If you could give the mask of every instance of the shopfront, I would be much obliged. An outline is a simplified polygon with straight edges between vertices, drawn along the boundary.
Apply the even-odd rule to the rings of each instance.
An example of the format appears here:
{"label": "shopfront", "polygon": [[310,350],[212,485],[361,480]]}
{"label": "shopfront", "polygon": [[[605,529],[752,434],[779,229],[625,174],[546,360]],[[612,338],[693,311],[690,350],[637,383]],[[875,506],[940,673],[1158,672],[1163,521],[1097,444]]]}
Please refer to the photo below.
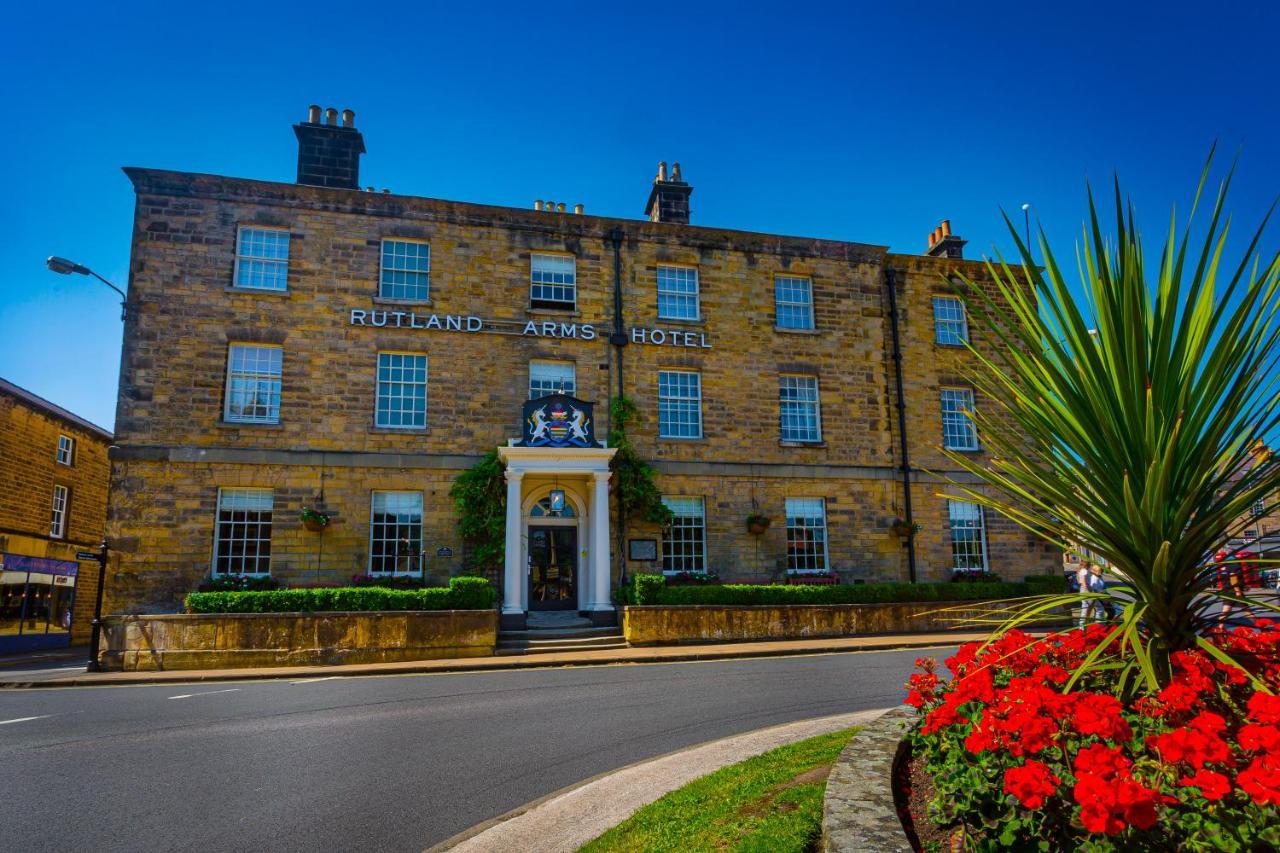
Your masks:
{"label": "shopfront", "polygon": [[69,646],[78,567],[75,562],[0,553],[0,653],[27,651]]}

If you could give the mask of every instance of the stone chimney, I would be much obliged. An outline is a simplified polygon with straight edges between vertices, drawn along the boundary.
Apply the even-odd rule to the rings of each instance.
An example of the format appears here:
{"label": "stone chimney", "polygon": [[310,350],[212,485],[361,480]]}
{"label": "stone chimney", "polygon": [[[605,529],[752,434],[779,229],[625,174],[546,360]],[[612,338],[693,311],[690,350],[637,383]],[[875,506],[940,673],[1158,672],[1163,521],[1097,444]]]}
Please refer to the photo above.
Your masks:
{"label": "stone chimney", "polygon": [[926,256],[963,259],[963,248],[968,242],[951,233],[951,226],[949,220],[944,219],[939,226],[929,234]]}
{"label": "stone chimney", "polygon": [[680,163],[674,163],[669,178],[667,172],[667,164],[661,161],[644,213],[652,222],[665,222],[683,224],[690,224],[690,210],[689,199],[693,191],[691,186],[682,179]]}
{"label": "stone chimney", "polygon": [[342,110],[340,126],[338,122],[338,111],[331,107],[325,109],[323,123],[319,105],[310,105],[307,120],[293,126],[298,141],[297,184],[359,190],[359,160],[365,149],[362,135],[354,126],[354,111]]}

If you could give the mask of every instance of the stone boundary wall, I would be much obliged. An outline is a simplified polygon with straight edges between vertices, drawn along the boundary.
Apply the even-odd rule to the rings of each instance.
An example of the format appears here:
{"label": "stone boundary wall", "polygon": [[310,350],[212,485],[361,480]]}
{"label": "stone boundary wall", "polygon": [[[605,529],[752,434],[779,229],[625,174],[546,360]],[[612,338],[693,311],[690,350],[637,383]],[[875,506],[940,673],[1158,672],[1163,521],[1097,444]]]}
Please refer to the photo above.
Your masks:
{"label": "stone boundary wall", "polygon": [[892,784],[895,761],[906,733],[915,722],[916,711],[908,706],[899,706],[862,728],[849,742],[837,760],[828,778],[823,804],[822,847],[823,853],[910,853],[913,849],[897,811]]}
{"label": "stone boundary wall", "polygon": [[103,651],[99,660],[104,670],[147,671],[371,663],[488,656],[494,653],[498,620],[496,610],[452,610],[308,613],[144,615],[115,615],[104,618]]}
{"label": "stone boundary wall", "polygon": [[990,618],[994,610],[1008,603],[1000,600],[818,605],[669,605],[629,606],[621,608],[624,637],[632,645],[656,645],[686,643],[797,639],[847,636],[863,634],[899,634],[953,630],[982,630],[985,626],[966,625],[964,620],[980,617]]}

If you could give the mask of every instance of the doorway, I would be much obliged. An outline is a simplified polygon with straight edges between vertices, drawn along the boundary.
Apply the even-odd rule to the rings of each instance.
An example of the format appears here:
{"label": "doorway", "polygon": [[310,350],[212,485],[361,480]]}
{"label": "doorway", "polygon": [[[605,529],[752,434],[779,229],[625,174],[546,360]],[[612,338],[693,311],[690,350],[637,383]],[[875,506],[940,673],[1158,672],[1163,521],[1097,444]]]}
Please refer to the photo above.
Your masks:
{"label": "doorway", "polygon": [[539,526],[531,525],[528,529],[529,557],[529,610],[578,610],[577,581],[577,526]]}

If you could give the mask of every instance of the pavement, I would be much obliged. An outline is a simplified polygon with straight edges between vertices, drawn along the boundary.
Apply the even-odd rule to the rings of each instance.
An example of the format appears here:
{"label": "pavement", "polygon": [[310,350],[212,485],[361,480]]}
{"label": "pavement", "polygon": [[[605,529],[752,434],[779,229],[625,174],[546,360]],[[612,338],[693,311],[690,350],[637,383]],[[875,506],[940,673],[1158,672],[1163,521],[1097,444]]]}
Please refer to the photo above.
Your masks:
{"label": "pavement", "polygon": [[62,660],[46,666],[31,665],[0,668],[0,688],[127,686],[131,685],[331,677],[501,671],[507,670],[600,665],[664,663],[905,649],[958,644],[985,639],[990,632],[948,632],[775,641],[647,647],[509,656],[365,664],[166,671],[162,672],[119,672],[87,673],[83,665]]}
{"label": "pavement", "polygon": [[[602,665],[361,677],[320,676],[220,683],[0,691],[0,778],[8,780],[6,796],[0,799],[1,848],[8,850],[199,851],[423,850],[572,786],[688,748],[776,726],[898,705],[919,649],[628,665]],[[955,641],[949,637],[928,655],[940,658],[952,653]]]}

